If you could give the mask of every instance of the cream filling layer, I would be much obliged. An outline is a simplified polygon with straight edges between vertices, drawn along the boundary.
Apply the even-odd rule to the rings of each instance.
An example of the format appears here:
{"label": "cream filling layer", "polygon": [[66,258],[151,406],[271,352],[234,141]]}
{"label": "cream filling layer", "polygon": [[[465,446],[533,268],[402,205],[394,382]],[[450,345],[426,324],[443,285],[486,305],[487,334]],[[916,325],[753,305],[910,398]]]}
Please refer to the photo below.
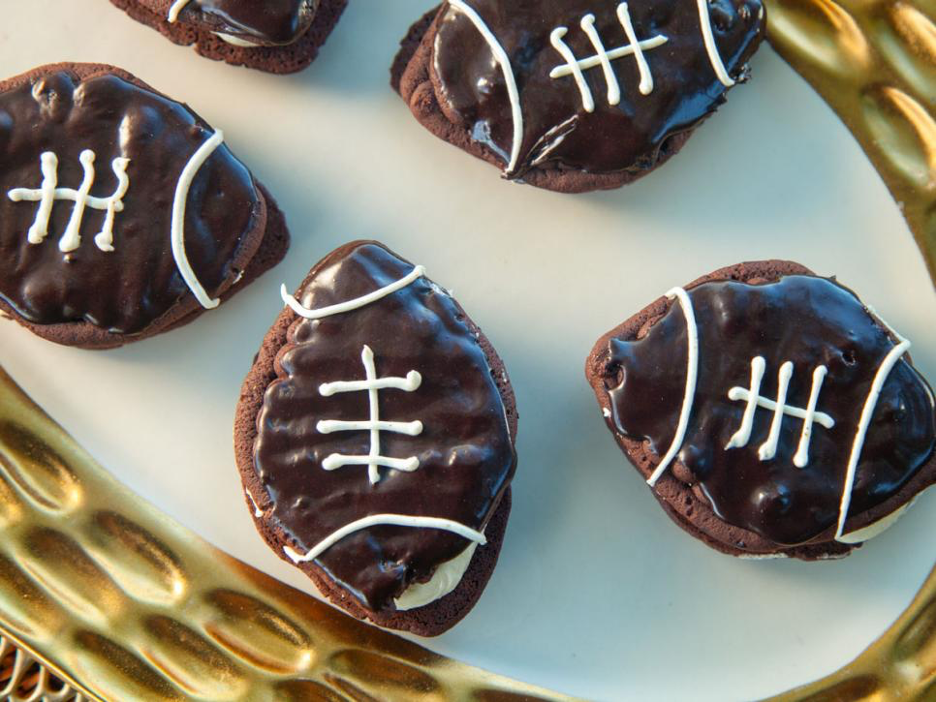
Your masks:
{"label": "cream filling layer", "polygon": [[903,514],[912,506],[916,499],[915,497],[912,501],[904,505],[890,514],[860,529],[844,534],[835,540],[843,543],[852,544],[860,543],[871,539],[881,534],[896,523]]}
{"label": "cream filling layer", "polygon": [[221,32],[212,32],[225,42],[231,45],[242,48],[255,48],[261,46],[261,45],[238,37],[233,35]]}
{"label": "cream filling layer", "polygon": [[409,586],[395,602],[396,609],[400,611],[406,611],[427,605],[440,599],[455,590],[461,581],[479,544],[473,541],[464,551],[453,559],[438,566],[431,579],[424,583],[415,583]]}

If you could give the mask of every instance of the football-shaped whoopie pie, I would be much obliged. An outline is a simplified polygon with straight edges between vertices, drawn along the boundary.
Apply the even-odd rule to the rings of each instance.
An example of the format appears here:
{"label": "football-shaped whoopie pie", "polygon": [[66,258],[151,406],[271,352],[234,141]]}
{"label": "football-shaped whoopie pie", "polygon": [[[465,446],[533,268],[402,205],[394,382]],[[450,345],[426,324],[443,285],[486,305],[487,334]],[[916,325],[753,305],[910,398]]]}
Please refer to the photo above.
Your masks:
{"label": "football-shaped whoopie pie", "polygon": [[184,325],[249,283],[284,257],[289,239],[284,219],[272,198],[224,143],[222,132],[211,127],[188,107],[167,97],[126,72],[108,65],[60,64],[41,67],[0,83],[0,309],[41,337],[63,344],[91,348],[110,348]]}
{"label": "football-shaped whoopie pie", "polygon": [[347,4],[347,0],[110,0],[114,5],[126,11],[132,18],[157,30],[176,44],[193,45],[199,54],[208,58],[273,73],[292,73],[306,68],[315,58],[339,19]]}
{"label": "football-shaped whoopie pie", "polygon": [[447,0],[412,26],[391,69],[392,83],[418,120],[433,134],[501,168],[506,178],[561,192],[576,192],[620,187],[648,173],[679,151],[694,129],[725,101],[728,89],[747,78],[747,63],[764,36],[765,18],[761,0]]}
{"label": "football-shaped whoopie pie", "polygon": [[586,372],[612,433],[669,515],[686,530],[721,552],[749,557],[789,556],[809,560],[843,556],[893,523],[919,493],[936,483],[936,414],[932,389],[914,368],[907,353],[911,345],[853,293],[833,279],[818,277],[798,263],[768,260],[725,268],[670,292],[601,338],[587,361]]}
{"label": "football-shaped whoopie pie", "polygon": [[237,460],[250,511],[262,536],[280,557],[304,570],[326,597],[355,616],[383,626],[429,636],[444,632],[466,615],[480,595],[495,566],[510,509],[510,484],[516,465],[514,442],[518,422],[514,397],[504,366],[485,336],[447,291],[428,279],[422,266],[414,266],[376,242],[358,241],[338,248],[315,266],[293,297],[282,288],[286,307],[269,332],[242,389],[234,431]]}

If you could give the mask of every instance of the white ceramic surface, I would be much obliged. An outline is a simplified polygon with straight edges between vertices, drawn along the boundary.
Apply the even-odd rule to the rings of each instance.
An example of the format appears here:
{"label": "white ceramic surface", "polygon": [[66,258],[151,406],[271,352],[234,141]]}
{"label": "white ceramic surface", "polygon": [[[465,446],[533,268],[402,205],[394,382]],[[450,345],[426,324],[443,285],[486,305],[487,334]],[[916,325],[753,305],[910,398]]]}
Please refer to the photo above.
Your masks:
{"label": "white ceramic surface", "polygon": [[741,561],[712,552],[673,526],[615,446],[583,376],[583,361],[595,338],[672,286],[738,260],[781,257],[800,261],[855,288],[915,344],[912,355],[925,376],[936,379],[936,297],[906,225],[866,158],[826,105],[766,45],[753,60],[753,76],[669,165],[625,190],[582,196],[562,196],[501,182],[496,171],[425,133],[387,84],[388,69],[400,37],[434,0],[354,0],[314,66],[295,77],[275,77],[206,60],[132,21],[104,0],[6,0],[0,25],[0,75],[13,75],[43,63],[67,60],[99,61],[120,65],[193,108],[225,133],[230,146],[272,190],[287,214],[295,241],[285,262],[235,299],[180,331],[112,352],[82,352],[41,342],[11,322],[0,323],[0,363],[87,448],[125,483],[222,548],[301,589],[312,590],[305,578],[270,552],[253,529],[235,471],[230,430],[239,386],[266,329],[281,307],[277,286],[297,284],[313,263],[337,245],[353,238],[376,237],[427,268],[434,278],[451,289],[500,350],[516,388],[521,418],[513,513],[499,566],[479,604],[463,623],[428,646],[459,659],[565,692],[603,700],[744,700],[772,694],[830,672],[854,657],[906,607],[936,558],[936,490],[925,496],[896,527],[842,562],[818,563]]}

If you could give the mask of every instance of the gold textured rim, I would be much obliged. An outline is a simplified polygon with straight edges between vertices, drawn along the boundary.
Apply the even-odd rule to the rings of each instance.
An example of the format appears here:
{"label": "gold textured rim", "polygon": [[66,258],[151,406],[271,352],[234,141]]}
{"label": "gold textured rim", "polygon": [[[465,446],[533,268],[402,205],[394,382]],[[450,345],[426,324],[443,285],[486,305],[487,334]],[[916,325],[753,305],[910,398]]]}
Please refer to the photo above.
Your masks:
{"label": "gold textured rim", "polygon": [[936,568],[934,568],[923,587],[910,606],[888,631],[851,663],[836,673],[816,682],[796,689],[774,698],[772,702],[910,702],[936,699]]}
{"label": "gold textured rim", "polygon": [[834,110],[865,151],[901,209],[936,285],[936,100],[936,8],[930,0],[765,0],[768,10],[768,40],[775,50],[807,81]]}
{"label": "gold textured rim", "polygon": [[[271,699],[288,701],[323,700],[569,700],[573,699],[455,662],[403,639],[366,625],[220,552],[118,483],[42,410],[0,369],[0,660],[9,660],[10,677],[0,676],[0,699],[20,701],[81,702],[86,699],[207,700]],[[936,568],[919,594],[890,630],[840,673],[775,698],[775,702],[927,700],[936,695]]]}
{"label": "gold textured rim", "polygon": [[164,515],[115,480],[13,382],[0,367],[0,604],[0,629],[89,698],[121,700],[336,700],[567,700],[572,699],[458,663],[401,638],[368,626],[228,556]]}
{"label": "gold textured rim", "polygon": [[[98,699],[203,700],[273,699],[278,700],[568,700],[573,699],[455,662],[400,638],[364,625],[220,552],[120,485],[18,388],[0,366],[0,652],[0,700],[79,702]],[[900,206],[936,284],[936,59],[936,6],[925,0],[768,0],[768,39],[781,56],[819,92],[858,140]],[[893,627],[848,666],[825,679],[773,698],[774,702],[936,700],[936,568],[919,594]]]}

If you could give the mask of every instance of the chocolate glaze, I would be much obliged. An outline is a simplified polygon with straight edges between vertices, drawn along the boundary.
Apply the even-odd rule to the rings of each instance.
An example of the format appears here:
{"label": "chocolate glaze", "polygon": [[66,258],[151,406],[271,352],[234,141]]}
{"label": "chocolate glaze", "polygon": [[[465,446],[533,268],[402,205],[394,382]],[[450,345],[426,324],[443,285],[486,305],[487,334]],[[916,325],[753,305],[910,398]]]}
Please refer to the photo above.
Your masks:
{"label": "chocolate glaze", "polygon": [[[457,303],[437,285],[422,277],[409,286],[363,308],[315,321],[299,320],[290,328],[288,344],[278,354],[278,378],[266,390],[254,451],[255,469],[274,506],[272,520],[293,536],[295,549],[304,553],[340,527],[371,514],[387,513],[444,517],[482,531],[511,480],[516,461],[502,398],[475,330]],[[393,609],[392,599],[401,594],[410,583],[427,579],[438,565],[459,555],[469,544],[463,537],[438,530],[382,526],[359,531],[332,546],[315,562],[373,611]],[[421,466],[411,473],[382,468],[380,483],[369,483],[366,466],[347,466],[328,472],[321,462],[332,453],[368,455],[370,444],[368,431],[320,434],[315,426],[323,419],[358,421],[369,417],[367,392],[352,392],[323,397],[318,390],[321,383],[364,378],[361,352],[365,343],[373,350],[378,377],[404,377],[413,369],[422,375],[422,384],[414,393],[391,389],[379,391],[380,417],[390,421],[422,421],[423,432],[415,437],[381,431],[381,455],[402,458],[417,456]],[[324,260],[297,298],[307,307],[316,309],[362,296],[408,275],[414,267],[378,244],[357,242],[339,249]]]}
{"label": "chocolate glaze", "polygon": [[208,30],[232,35],[262,45],[286,45],[294,42],[309,30],[321,0],[193,0],[180,12],[180,20],[202,25]]}
{"label": "chocolate glaze", "polygon": [[[754,285],[736,282],[708,282],[689,291],[698,325],[700,354],[697,389],[684,442],[670,471],[673,477],[696,487],[721,519],[784,545],[805,544],[836,525],[848,459],[863,406],[879,365],[895,344],[887,331],[869,314],[854,293],[830,280],[807,276],[788,276],[773,284]],[[610,339],[605,379],[612,406],[611,428],[633,439],[646,440],[659,457],[673,440],[686,384],[687,326],[679,304],[675,302],[641,339]],[[889,375],[875,410],[860,457],[848,515],[853,518],[892,497],[932,455],[936,438],[936,414],[929,385],[905,359],[901,359]],[[751,437],[745,447],[724,449],[740,425],[746,402],[728,399],[730,387],[750,387],[751,359],[759,355],[768,360],[760,395],[776,399],[779,367],[785,360],[795,363],[786,404],[806,408],[816,365],[829,368],[816,407],[836,421],[832,430],[814,423],[807,467],[800,469],[793,465],[803,421],[785,415],[776,458],[761,462],[756,451],[767,437],[774,412],[761,408],[756,412]]]}
{"label": "chocolate glaze", "polygon": [[[639,72],[633,55],[617,59],[611,64],[621,86],[621,103],[609,106],[602,68],[596,67],[583,72],[597,105],[593,113],[586,112],[573,76],[550,79],[550,70],[566,62],[550,43],[550,33],[560,25],[570,29],[563,39],[579,60],[595,55],[595,49],[579,25],[583,16],[592,12],[596,17],[595,26],[607,50],[630,44],[616,14],[617,0],[469,0],[510,57],[520,94],[524,124],[521,156],[515,171],[506,175],[517,179],[531,168],[567,168],[599,173],[652,168],[670,136],[693,129],[724,101],[726,89],[715,75],[704,46],[695,0],[670,0],[664,3],[634,0],[627,3],[638,41],[663,33],[669,42],[644,52],[655,84],[649,96],[639,93]],[[464,126],[508,163],[513,141],[511,107],[503,74],[488,45],[467,16],[449,5],[441,10],[434,51],[433,77],[439,102],[448,119]],[[709,6],[712,28],[722,61],[732,78],[743,79],[747,62],[764,36],[764,16],[761,0],[713,0]],[[535,163],[549,149],[547,157]]]}
{"label": "chocolate glaze", "polygon": [[[213,134],[213,130],[187,107],[109,73],[79,83],[69,72],[59,70],[0,95],[0,296],[24,318],[38,324],[85,322],[119,334],[139,334],[191,293],[179,273],[170,248],[170,223],[174,191],[182,170],[195,151]],[[231,285],[240,273],[233,262],[243,259],[250,233],[263,223],[264,202],[246,168],[222,144],[201,168],[190,190],[185,222],[185,247],[190,263],[209,295]],[[117,185],[110,163],[116,156],[129,158],[129,188],[123,199],[124,210],[115,215],[113,253],[99,250],[93,239],[100,230],[106,213],[88,208],[84,216],[79,249],[64,255],[57,246],[71,214],[73,202],[55,201],[48,235],[41,244],[29,244],[26,234],[36,215],[38,202],[12,202],[6,194],[13,188],[37,188],[41,185],[40,155],[47,150],[58,154],[58,187],[77,188],[83,179],[79,153],[88,148],[96,153],[93,196],[108,197]]]}

